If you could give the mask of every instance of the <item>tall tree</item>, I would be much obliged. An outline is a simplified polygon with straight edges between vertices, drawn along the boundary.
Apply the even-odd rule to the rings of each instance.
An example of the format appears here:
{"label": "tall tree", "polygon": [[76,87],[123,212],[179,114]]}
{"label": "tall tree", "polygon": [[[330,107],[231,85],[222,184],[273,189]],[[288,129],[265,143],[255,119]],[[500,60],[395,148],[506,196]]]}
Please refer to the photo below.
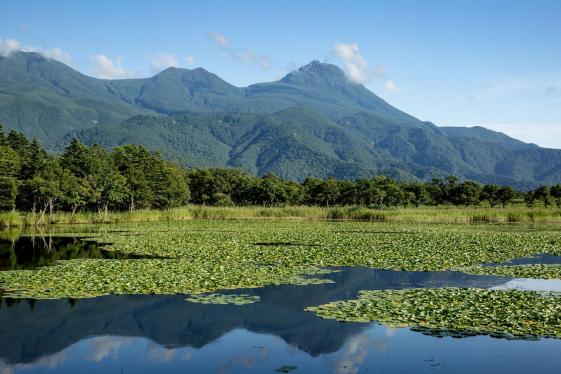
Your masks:
{"label": "tall tree", "polygon": [[0,146],[0,176],[19,177],[21,169],[21,158],[19,154],[15,150],[9,146]]}
{"label": "tall tree", "polygon": [[481,202],[480,198],[482,193],[482,187],[478,183],[470,181],[465,181],[460,184],[454,189],[452,190],[454,194],[454,200],[456,204],[468,206],[473,205],[477,205]]}
{"label": "tall tree", "polygon": [[155,198],[155,208],[166,209],[177,207],[186,204],[190,197],[190,193],[188,185],[188,179],[186,171],[174,165],[169,165],[163,164],[160,173],[160,178],[157,184]]}
{"label": "tall tree", "polygon": [[509,204],[514,200],[516,194],[512,187],[508,186],[504,186],[499,188],[497,192],[497,196],[499,201],[503,208],[507,206]]}
{"label": "tall tree", "polygon": [[8,143],[4,130],[3,126],[0,122],[0,147],[7,146],[8,146]]}
{"label": "tall tree", "polygon": [[556,204],[558,208],[561,208],[561,184],[559,184],[552,186],[550,189],[550,194],[555,200]]}
{"label": "tall tree", "polygon": [[60,161],[62,166],[67,169],[73,174],[79,177],[86,177],[87,172],[88,172],[86,164],[88,152],[89,152],[88,147],[80,142],[77,138],[73,138],[70,143],[66,148],[62,156]]}
{"label": "tall tree", "polygon": [[16,206],[16,201],[20,182],[14,177],[2,175],[0,175],[0,211],[5,210],[14,210]]}
{"label": "tall tree", "polygon": [[29,158],[26,163],[22,165],[22,172],[21,170],[22,179],[32,179],[37,172],[43,168],[48,156],[46,152],[39,144],[36,138],[34,138],[28,147],[29,151]]}
{"label": "tall tree", "polygon": [[283,180],[274,174],[266,174],[255,188],[256,201],[265,206],[278,206],[287,204],[290,198],[289,192]]}
{"label": "tall tree", "polygon": [[426,205],[431,204],[432,201],[431,196],[426,185],[421,183],[412,183],[404,186],[404,190],[410,194],[410,200],[416,208],[422,205]]}
{"label": "tall tree", "polygon": [[129,210],[134,210],[138,208],[150,208],[154,203],[156,193],[155,189],[158,182],[158,174],[163,167],[163,162],[156,155],[149,152],[141,146],[131,145],[126,145],[115,148],[112,152],[111,156],[120,174],[125,177],[127,186],[127,204]]}
{"label": "tall tree", "polygon": [[74,176],[86,179],[87,185],[91,188],[90,199],[90,203],[97,208],[98,211],[107,213],[109,207],[116,206],[126,200],[126,179],[119,172],[115,164],[109,154],[99,145],[95,144],[89,148],[74,138],[71,143],[66,149],[61,159],[61,165],[68,169]]}
{"label": "tall tree", "polygon": [[77,210],[85,206],[91,199],[92,190],[88,183],[86,178],[80,178],[72,174],[68,170],[64,170],[64,183],[62,186],[63,197],[62,198],[64,204],[71,212],[73,216]]}
{"label": "tall tree", "polygon": [[551,204],[550,193],[549,188],[546,186],[541,186],[533,192],[534,198],[534,199],[541,200],[546,208]]}
{"label": "tall tree", "polygon": [[500,202],[499,190],[499,186],[495,184],[488,184],[490,185],[485,185],[482,192],[481,199],[487,201],[491,207],[493,207],[497,206]]}
{"label": "tall tree", "polygon": [[54,213],[55,209],[63,200],[65,196],[64,186],[68,175],[57,160],[53,158],[51,158],[45,162],[44,166],[29,182],[29,188],[34,197],[34,200],[42,214],[49,213],[50,216]]}

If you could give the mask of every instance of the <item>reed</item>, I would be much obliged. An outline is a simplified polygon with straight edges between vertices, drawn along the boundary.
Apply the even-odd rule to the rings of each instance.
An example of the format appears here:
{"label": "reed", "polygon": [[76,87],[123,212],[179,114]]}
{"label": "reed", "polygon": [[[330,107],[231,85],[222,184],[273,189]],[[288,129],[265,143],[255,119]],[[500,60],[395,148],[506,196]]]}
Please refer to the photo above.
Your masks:
{"label": "reed", "polygon": [[73,214],[65,212],[57,212],[51,215],[45,215],[14,211],[0,213],[0,227],[14,228],[12,227],[42,226],[56,224],[96,224],[128,222],[197,220],[268,219],[332,220],[348,220],[382,222],[457,223],[467,224],[472,223],[531,223],[535,222],[546,223],[561,223],[561,209],[555,208],[530,208],[518,206],[503,208],[475,207],[433,207],[378,209],[372,209],[364,207],[315,207],[305,206],[271,207],[252,206],[246,207],[220,207],[196,205],[189,205],[184,207],[167,210],[144,210],[102,213],[94,212],[80,212]]}

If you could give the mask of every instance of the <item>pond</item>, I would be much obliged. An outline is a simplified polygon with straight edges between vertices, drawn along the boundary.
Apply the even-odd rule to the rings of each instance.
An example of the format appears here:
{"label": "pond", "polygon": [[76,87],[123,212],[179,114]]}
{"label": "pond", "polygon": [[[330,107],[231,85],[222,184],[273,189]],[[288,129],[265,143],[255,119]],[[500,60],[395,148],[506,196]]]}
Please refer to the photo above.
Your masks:
{"label": "pond", "polygon": [[[333,301],[355,298],[360,290],[393,289],[435,287],[522,288],[551,290],[552,286],[541,284],[537,280],[467,274],[452,271],[425,272],[381,270],[359,267],[343,267],[337,272],[320,275],[335,282],[303,286],[285,285],[220,292],[226,294],[245,294],[259,297],[259,302],[243,305],[211,305],[186,301],[186,295],[115,295],[84,299],[35,300],[29,299],[2,299],[0,306],[0,373],[86,372],[91,373],[184,372],[203,373],[268,373],[282,372],[305,373],[412,372],[557,372],[561,364],[561,339],[504,339],[487,336],[474,336],[389,327],[375,323],[347,323],[321,319],[303,309]],[[52,265],[55,261],[77,258],[94,258],[103,259],[138,258],[129,254],[105,250],[93,242],[64,237],[40,238],[23,237],[15,241],[3,241],[0,247],[0,263],[3,269],[27,269]]]}
{"label": "pond", "polygon": [[103,246],[96,243],[71,237],[33,236],[25,236],[13,241],[0,239],[0,271],[5,270],[27,270],[54,264],[56,261],[87,258],[96,259],[129,259],[152,258],[166,258],[160,256],[138,255],[103,249]]}

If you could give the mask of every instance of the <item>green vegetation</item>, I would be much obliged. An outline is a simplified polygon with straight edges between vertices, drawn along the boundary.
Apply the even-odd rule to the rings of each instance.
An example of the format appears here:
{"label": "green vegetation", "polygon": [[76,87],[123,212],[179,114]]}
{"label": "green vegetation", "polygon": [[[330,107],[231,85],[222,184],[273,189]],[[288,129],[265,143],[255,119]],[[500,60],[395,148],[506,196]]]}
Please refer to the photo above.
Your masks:
{"label": "green vegetation", "polygon": [[245,294],[220,294],[212,293],[214,294],[194,295],[186,299],[186,301],[197,303],[207,304],[226,305],[235,305],[239,306],[243,305],[252,304],[260,300],[260,296],[253,296]]}
{"label": "green vegetation", "polygon": [[328,283],[326,279],[306,277],[319,271],[315,268],[299,266],[289,268],[280,266],[224,262],[201,262],[188,259],[150,260],[139,259],[131,260],[87,260],[62,261],[55,265],[32,270],[5,271],[0,273],[0,282],[4,291],[4,297],[45,299],[66,297],[75,298],[87,298],[113,294],[194,294],[227,289],[254,288],[272,285],[289,284],[302,285]]}
{"label": "green vegetation", "polygon": [[516,265],[494,266],[479,266],[463,268],[461,271],[475,274],[498,275],[519,278],[557,279],[561,279],[561,265],[549,264],[533,264],[531,265]]}
{"label": "green vegetation", "polygon": [[495,209],[479,207],[458,208],[454,207],[398,208],[381,210],[363,207],[315,207],[301,206],[279,207],[220,207],[197,205],[189,205],[184,207],[165,210],[148,210],[98,212],[79,212],[74,214],[67,212],[56,212],[50,215],[45,215],[12,211],[0,213],[0,227],[37,227],[46,225],[67,224],[97,224],[158,221],[211,220],[253,219],[258,220],[282,219],[295,220],[347,220],[381,222],[458,223],[558,223],[561,219],[561,211],[553,209],[513,207],[502,209]]}
{"label": "green vegetation", "polygon": [[[517,231],[489,228],[484,225],[465,228],[451,225],[434,225],[346,222],[234,221],[202,221],[139,223],[100,227],[93,233],[80,233],[78,229],[74,235],[85,236],[101,243],[113,243],[104,249],[137,255],[168,257],[171,259],[150,259],[112,260],[94,259],[61,261],[52,266],[30,270],[0,272],[0,280],[7,296],[40,298],[73,297],[89,297],[107,294],[194,294],[221,290],[264,286],[276,284],[312,284],[330,282],[314,276],[326,273],[319,267],[362,266],[386,269],[419,271],[460,269],[485,263],[506,261],[539,253],[561,254],[561,231]],[[56,234],[61,236],[68,235],[68,230]]]}
{"label": "green vegetation", "polygon": [[[5,298],[82,298],[113,294],[184,294],[192,302],[242,305],[257,300],[253,296],[216,294],[220,290],[252,288],[286,284],[305,285],[333,282],[321,276],[341,266],[363,266],[385,269],[420,271],[436,271],[455,270],[476,273],[538,278],[561,278],[560,265],[548,265],[481,267],[483,263],[500,263],[516,258],[527,257],[541,253],[561,255],[561,233],[556,226],[543,226],[536,230],[531,227],[480,224],[468,225],[306,221],[242,220],[193,220],[181,222],[132,223],[98,226],[59,226],[53,235],[86,237],[93,242],[110,243],[104,250],[131,255],[129,259],[120,257],[62,260],[51,265],[32,270],[12,270],[0,272],[0,284]],[[560,298],[523,291],[491,291],[475,289],[423,289],[395,291],[364,291],[358,300],[336,302],[308,309],[322,317],[353,321],[376,321],[393,326],[405,326],[499,335],[561,337]],[[6,236],[10,240],[16,240],[17,232]]]}
{"label": "green vegetation", "polygon": [[302,180],[308,176],[356,179],[384,175],[403,181],[428,180],[453,174],[464,180],[473,180],[487,184],[511,185],[520,189],[536,188],[541,184],[560,184],[561,151],[536,147],[483,128],[448,128],[421,121],[393,107],[361,85],[350,82],[339,67],[314,61],[275,82],[256,84],[243,88],[235,87],[201,68],[193,70],[170,68],[148,79],[102,80],[85,76],[67,66],[34,53],[15,52],[9,57],[0,57],[0,122],[35,138],[50,151],[61,152],[74,136],[90,146],[97,143],[109,149],[132,143],[141,145],[187,167],[238,167],[260,176],[272,173],[291,180]]}
{"label": "green vegetation", "polygon": [[[554,226],[537,229],[496,225],[453,226],[439,223],[559,223],[561,219],[561,151],[540,148],[482,128],[439,128],[397,110],[360,85],[350,83],[339,68],[315,61],[278,81],[238,89],[203,69],[169,69],[149,79],[109,81],[86,77],[57,62],[29,52],[0,58],[0,120],[7,122],[12,130],[6,135],[0,126],[0,226],[19,227],[64,223],[117,223],[111,226],[48,227],[52,235],[82,237],[109,245],[93,259],[69,246],[44,267],[25,271],[24,266],[0,272],[1,296],[13,298],[82,298],[113,294],[183,294],[191,302],[242,305],[257,301],[258,297],[210,292],[285,284],[304,285],[332,282],[322,277],[334,267],[355,266],[414,271],[461,271],[482,274],[553,279],[561,278],[560,265],[480,266],[543,253],[561,255],[561,232]],[[469,289],[430,289],[393,291],[364,291],[358,300],[342,301],[308,309],[323,317],[354,321],[377,321],[391,325],[504,335],[561,337],[560,298],[530,292]],[[10,251],[19,232],[13,231],[1,235]],[[346,220],[366,222],[331,222]]]}
{"label": "green vegetation", "polygon": [[[428,221],[469,222],[512,222],[557,221],[561,215],[561,211],[550,207],[553,203],[560,204],[560,186],[542,187],[524,194],[509,187],[492,184],[482,186],[471,181],[458,182],[457,178],[435,179],[426,183],[415,182],[401,183],[385,176],[368,179],[346,180],[307,178],[301,183],[282,179],[272,174],[256,177],[237,169],[200,169],[186,170],[165,161],[156,153],[152,153],[139,146],[129,145],[117,147],[110,154],[97,145],[87,147],[74,138],[60,157],[49,156],[35,140],[30,141],[20,133],[12,131],[6,136],[0,129],[0,209],[8,212],[0,214],[0,226],[33,226],[51,223],[91,223],[150,220],[181,220],[195,218],[240,218],[293,217],[313,219],[351,219],[375,221]],[[528,208],[494,209],[499,206],[504,207],[525,196]],[[461,209],[440,211],[426,207],[464,207]],[[237,210],[228,208],[241,206],[250,208]],[[199,206],[185,207],[188,201]],[[422,205],[423,209],[404,209]],[[477,206],[483,206],[489,209],[471,209]],[[267,211],[264,207],[281,207]],[[14,213],[16,209],[30,213]],[[538,204],[544,207],[533,209]]]}
{"label": "green vegetation", "polygon": [[392,327],[409,327],[471,333],[521,337],[536,336],[561,338],[561,303],[558,296],[544,295],[529,291],[494,291],[479,289],[440,288],[442,289],[417,289],[362,291],[357,300],[339,301],[305,309],[323,318],[342,321],[363,322],[376,321]]}

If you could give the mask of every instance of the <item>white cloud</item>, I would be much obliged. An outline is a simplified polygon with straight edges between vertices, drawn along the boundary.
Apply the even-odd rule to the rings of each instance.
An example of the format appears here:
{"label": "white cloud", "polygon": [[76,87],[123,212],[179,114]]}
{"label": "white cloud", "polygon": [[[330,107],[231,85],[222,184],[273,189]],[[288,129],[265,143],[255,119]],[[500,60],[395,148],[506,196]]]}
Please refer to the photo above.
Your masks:
{"label": "white cloud", "polygon": [[59,61],[68,65],[72,65],[72,59],[69,53],[57,47],[51,48],[40,48],[26,45],[22,45],[18,40],[12,39],[4,39],[0,38],[0,56],[8,57],[12,53],[17,51],[28,52],[35,52],[40,54],[46,58]]}
{"label": "white cloud", "polygon": [[0,55],[4,57],[7,57],[12,53],[21,49],[21,45],[20,42],[14,39],[4,39],[0,38]]}
{"label": "white cloud", "polygon": [[261,56],[259,60],[259,64],[262,69],[266,70],[272,67],[272,64],[268,57],[264,56]]}
{"label": "white cloud", "polygon": [[387,80],[384,84],[384,90],[389,93],[399,93],[399,88],[397,84],[395,82],[391,80]]}
{"label": "white cloud", "polygon": [[182,60],[178,58],[172,53],[167,53],[159,52],[150,59],[149,64],[150,71],[152,74],[156,74],[170,67],[179,67],[183,64],[190,66],[194,65],[195,61],[194,57],[190,55],[187,56]]}
{"label": "white cloud", "polygon": [[149,65],[151,73],[154,74],[158,73],[163,70],[170,67],[179,67],[179,62],[175,55],[170,53],[163,53],[161,52],[151,58]]}
{"label": "white cloud", "polygon": [[399,93],[399,87],[394,81],[387,79],[388,73],[385,65],[381,64],[372,69],[362,54],[357,43],[343,44],[345,43],[339,43],[334,45],[333,50],[335,54],[343,63],[345,72],[348,78],[355,83],[364,84],[368,84],[375,78],[384,79],[384,90],[388,93]]}
{"label": "white cloud", "polygon": [[217,32],[211,32],[207,35],[214,41],[224,53],[234,60],[241,63],[250,64],[258,67],[264,70],[270,69],[273,65],[268,56],[256,53],[253,49],[249,48],[236,49],[231,46],[231,43],[229,38],[222,34]]}
{"label": "white cloud", "polygon": [[360,52],[357,43],[345,44],[339,43],[334,45],[334,51],[338,58],[342,60],[344,65],[345,71],[350,80],[362,84],[370,83],[375,74],[375,72],[371,70],[367,62]]}
{"label": "white cloud", "polygon": [[93,73],[96,77],[104,79],[111,79],[132,77],[134,74],[133,72],[125,69],[122,65],[122,59],[118,57],[113,60],[103,54],[96,54],[91,56],[91,60],[93,64]]}
{"label": "white cloud", "polygon": [[211,32],[210,31],[209,36],[222,47],[224,48],[228,48],[230,44],[230,42],[228,38],[222,34],[221,34],[217,32]]}
{"label": "white cloud", "polygon": [[298,69],[298,68],[302,66],[303,65],[293,61],[286,65],[285,70],[287,72],[291,72]]}
{"label": "white cloud", "polygon": [[387,73],[386,66],[381,64],[377,66],[375,70],[375,75],[380,78],[386,78],[388,74]]}
{"label": "white cloud", "polygon": [[43,55],[45,57],[49,59],[51,59],[59,61],[68,65],[72,65],[72,59],[68,52],[64,51],[57,47],[53,48],[40,50],[39,53]]}
{"label": "white cloud", "polygon": [[244,63],[249,63],[256,60],[256,56],[255,52],[251,49],[248,49],[250,48],[238,51],[231,50],[233,57]]}

